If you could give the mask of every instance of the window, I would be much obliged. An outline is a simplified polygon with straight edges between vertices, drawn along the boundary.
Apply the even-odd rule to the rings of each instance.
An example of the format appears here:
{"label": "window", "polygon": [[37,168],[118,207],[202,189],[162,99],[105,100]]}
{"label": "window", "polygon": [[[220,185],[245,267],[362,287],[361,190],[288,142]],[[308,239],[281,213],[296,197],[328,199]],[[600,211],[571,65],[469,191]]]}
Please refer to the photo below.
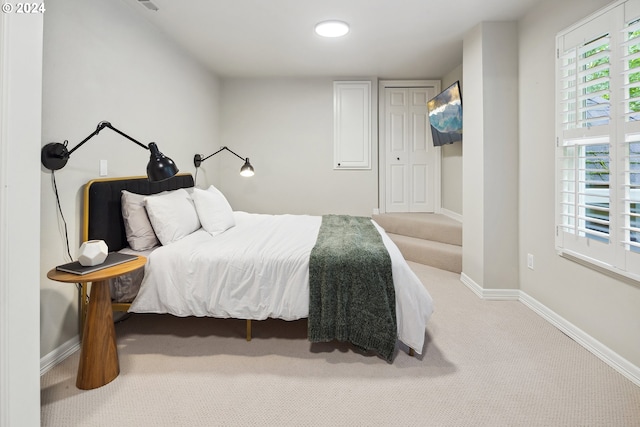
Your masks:
{"label": "window", "polygon": [[561,254],[572,256],[640,281],[640,0],[628,0],[617,2],[584,21],[559,34],[557,38],[556,94],[557,98],[556,143],[556,247]]}

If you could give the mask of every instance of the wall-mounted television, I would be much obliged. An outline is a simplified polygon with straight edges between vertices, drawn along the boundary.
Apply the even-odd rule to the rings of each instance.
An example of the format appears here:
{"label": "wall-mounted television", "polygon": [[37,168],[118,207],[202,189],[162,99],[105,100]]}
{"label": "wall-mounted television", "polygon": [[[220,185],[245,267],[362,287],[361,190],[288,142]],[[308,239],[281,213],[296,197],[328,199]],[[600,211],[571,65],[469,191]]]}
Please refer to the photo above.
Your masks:
{"label": "wall-mounted television", "polygon": [[459,81],[456,82],[436,96],[428,101],[427,105],[432,136],[434,146],[441,146],[447,144],[451,144],[455,142],[462,141],[462,102]]}

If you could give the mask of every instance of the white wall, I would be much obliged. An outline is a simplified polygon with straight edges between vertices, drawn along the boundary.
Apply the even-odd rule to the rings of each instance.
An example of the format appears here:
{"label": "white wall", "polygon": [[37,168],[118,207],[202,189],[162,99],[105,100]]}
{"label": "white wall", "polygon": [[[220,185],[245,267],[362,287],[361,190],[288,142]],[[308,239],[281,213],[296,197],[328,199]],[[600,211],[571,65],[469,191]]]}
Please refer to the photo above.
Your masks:
{"label": "white wall", "polygon": [[480,24],[465,36],[464,45],[465,116],[464,143],[465,147],[463,181],[464,185],[463,196],[464,209],[463,232],[463,274],[482,288],[518,289],[517,228],[518,137],[517,108],[518,104],[517,27],[515,22],[486,22]]}
{"label": "white wall", "polygon": [[[234,209],[260,213],[321,214],[330,213],[369,216],[378,204],[377,173],[378,169],[377,144],[377,120],[372,120],[372,170],[333,170],[333,78],[284,79],[223,79],[221,97],[222,113],[220,146],[225,145],[243,157],[249,157],[257,173],[251,178],[240,177],[238,172],[243,162],[228,153],[222,153],[209,160],[218,158],[216,163],[204,163],[199,173],[198,186],[210,179],[225,193]],[[372,105],[377,106],[376,81],[372,85]]]}
{"label": "white wall", "polygon": [[483,23],[483,69],[485,124],[483,161],[484,165],[484,203],[485,221],[484,225],[485,279],[491,288],[510,289],[518,288],[518,204],[518,60],[517,23],[513,22]]}
{"label": "white wall", "polygon": [[[124,0],[57,0],[48,3],[44,23],[43,109],[42,143],[68,141],[71,148],[93,131],[100,121],[108,120],[117,128],[146,144],[154,141],[165,154],[173,159],[183,172],[193,172],[193,154],[212,151],[214,141],[218,140],[218,79],[191,59],[131,8],[141,6]],[[49,171],[41,169],[41,260],[40,267],[41,289],[41,357],[74,337],[78,332],[77,292],[74,286],[50,281],[46,277],[47,270],[66,261],[63,229],[58,217]],[[80,242],[81,188],[87,181],[98,177],[99,160],[107,159],[109,176],[144,175],[150,153],[106,128],[72,155],[66,167],[55,174],[62,207],[67,222],[71,254],[74,258]]]}
{"label": "white wall", "polygon": [[[521,290],[540,302],[638,367],[640,363],[640,285],[619,281],[558,256],[554,249],[554,214],[555,210],[554,187],[554,96],[555,34],[611,2],[607,0],[545,0],[531,10],[519,24],[520,114],[520,151],[519,218],[520,252],[519,256]],[[526,269],[526,253],[534,254],[535,270]]]}
{"label": "white wall", "polygon": [[484,111],[483,99],[484,90],[481,72],[470,72],[474,70],[481,70],[483,58],[482,29],[479,24],[465,36],[464,43],[463,62],[464,66],[463,77],[465,84],[464,99],[464,131],[463,184],[463,209],[466,214],[463,220],[463,272],[482,286],[484,274],[483,270],[484,262],[484,211],[483,207],[484,197],[484,162],[476,159],[483,159]]}
{"label": "white wall", "polygon": [[2,14],[0,18],[0,258],[0,426],[40,426],[39,335],[39,275],[38,271],[39,253],[37,249],[39,242],[40,181],[38,170],[40,143],[43,15]]}
{"label": "white wall", "polygon": [[[462,204],[462,167],[463,149],[464,141],[442,146],[441,155],[441,182],[442,208],[451,213],[463,215]],[[463,110],[464,108],[464,97],[463,66],[460,65],[448,73],[442,78],[442,90],[459,80],[461,89],[461,94],[463,101]]]}

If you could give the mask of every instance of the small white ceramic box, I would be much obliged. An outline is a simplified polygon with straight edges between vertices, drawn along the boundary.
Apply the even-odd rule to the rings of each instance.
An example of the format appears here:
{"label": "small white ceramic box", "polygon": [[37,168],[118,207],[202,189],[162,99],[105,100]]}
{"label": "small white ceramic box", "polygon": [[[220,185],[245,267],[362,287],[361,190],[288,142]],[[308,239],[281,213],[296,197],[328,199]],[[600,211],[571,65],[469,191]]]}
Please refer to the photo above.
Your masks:
{"label": "small white ceramic box", "polygon": [[83,243],[79,249],[78,262],[84,266],[94,266],[103,263],[107,257],[108,253],[108,248],[106,244],[103,240],[91,240]]}

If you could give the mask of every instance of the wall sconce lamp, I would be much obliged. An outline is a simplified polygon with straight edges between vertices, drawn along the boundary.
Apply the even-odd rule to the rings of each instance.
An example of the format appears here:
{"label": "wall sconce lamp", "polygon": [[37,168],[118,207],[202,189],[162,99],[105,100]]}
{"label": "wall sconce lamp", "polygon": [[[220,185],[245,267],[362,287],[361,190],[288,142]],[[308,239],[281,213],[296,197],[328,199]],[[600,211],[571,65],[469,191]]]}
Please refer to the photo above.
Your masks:
{"label": "wall sconce lamp", "polygon": [[224,145],[222,148],[210,155],[205,157],[201,157],[203,156],[197,153],[194,157],[194,164],[197,169],[200,166],[202,162],[219,153],[224,150],[226,150],[230,152],[245,162],[243,166],[242,166],[240,170],[240,174],[245,177],[249,177],[254,175],[254,170],[252,166],[249,161],[249,158],[244,158],[240,156]]}
{"label": "wall sconce lamp", "polygon": [[145,149],[150,150],[150,159],[147,168],[147,174],[149,181],[156,182],[165,180],[170,178],[177,174],[178,168],[172,160],[161,153],[156,145],[153,141],[147,146],[138,141],[112,126],[110,122],[102,121],[97,126],[96,130],[70,150],[67,149],[68,140],[61,143],[52,142],[45,145],[41,151],[41,161],[44,167],[52,171],[61,169],[65,166],[71,154],[106,127],[135,143]]}

